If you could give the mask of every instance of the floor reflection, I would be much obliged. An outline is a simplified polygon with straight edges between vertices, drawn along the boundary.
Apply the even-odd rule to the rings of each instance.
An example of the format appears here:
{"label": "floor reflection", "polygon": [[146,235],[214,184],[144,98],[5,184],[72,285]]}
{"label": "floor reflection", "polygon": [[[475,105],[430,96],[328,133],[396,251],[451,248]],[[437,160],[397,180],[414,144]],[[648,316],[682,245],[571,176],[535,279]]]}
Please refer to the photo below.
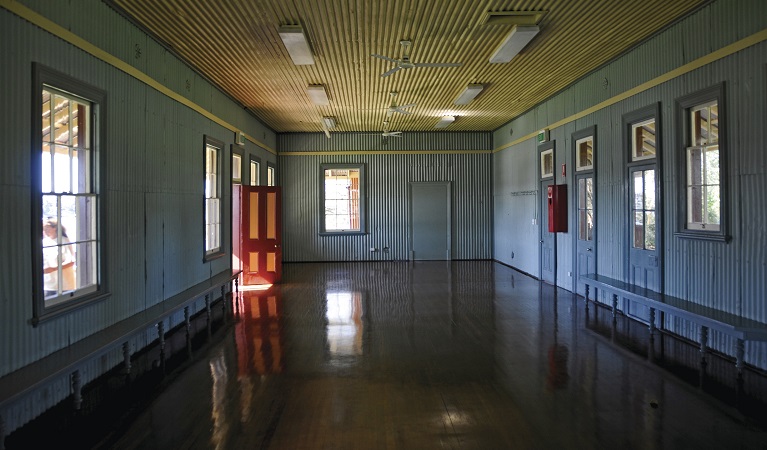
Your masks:
{"label": "floor reflection", "polygon": [[[282,283],[266,291],[241,293],[232,339],[225,339],[207,358],[207,381],[193,370],[180,375],[169,390],[158,397],[156,403],[127,432],[117,448],[160,448],[152,434],[193,435],[196,439],[184,441],[187,448],[273,448],[277,449],[362,448],[647,448],[762,448],[767,432],[758,422],[685,382],[668,368],[672,346],[657,336],[650,356],[633,351],[647,343],[636,344],[631,323],[621,318],[614,323],[609,311],[591,306],[587,313],[581,298],[534,280],[497,263],[485,262],[285,264]],[[175,400],[171,392],[187,394],[182,414],[189,420],[162,420],[152,413]],[[762,386],[763,380],[749,378],[749,389]],[[209,385],[210,397],[198,388]]]}
{"label": "floor reflection", "polygon": [[263,375],[282,372],[282,359],[281,290],[273,287],[263,291],[256,290],[244,291],[239,294],[240,308],[239,320],[235,325],[234,332],[236,339],[239,363],[238,368],[240,377],[254,374]]}

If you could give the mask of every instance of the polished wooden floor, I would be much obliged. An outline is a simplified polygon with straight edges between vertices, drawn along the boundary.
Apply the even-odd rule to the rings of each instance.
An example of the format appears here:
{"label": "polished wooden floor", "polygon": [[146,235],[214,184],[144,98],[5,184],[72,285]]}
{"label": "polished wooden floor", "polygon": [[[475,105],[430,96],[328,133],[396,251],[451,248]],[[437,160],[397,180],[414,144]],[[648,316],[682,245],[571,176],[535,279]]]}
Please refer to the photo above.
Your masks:
{"label": "polished wooden floor", "polygon": [[767,428],[760,418],[764,375],[749,371],[744,384],[731,392],[727,378],[736,376],[732,363],[712,357],[704,371],[693,366],[682,369],[685,358],[695,361],[695,346],[660,337],[649,346],[644,325],[622,318],[613,326],[609,311],[591,306],[587,312],[582,298],[540,283],[505,266],[491,262],[382,262],[374,263],[286,264],[283,283],[266,291],[243,291],[236,302],[234,324],[222,329],[224,333],[126,424],[99,445],[120,449],[255,449],[366,449],[745,448],[767,448]]}

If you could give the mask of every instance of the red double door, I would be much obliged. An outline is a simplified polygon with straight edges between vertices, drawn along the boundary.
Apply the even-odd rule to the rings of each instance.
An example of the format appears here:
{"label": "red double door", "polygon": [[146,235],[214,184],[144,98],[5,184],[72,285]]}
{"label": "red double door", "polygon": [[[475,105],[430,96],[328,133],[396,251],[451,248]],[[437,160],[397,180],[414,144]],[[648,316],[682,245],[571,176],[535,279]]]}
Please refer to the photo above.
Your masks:
{"label": "red double door", "polygon": [[233,185],[233,233],[232,237],[233,257],[233,268],[242,270],[241,280],[242,286],[253,285],[273,284],[280,281],[282,269],[281,230],[281,192],[279,187],[267,186],[255,186]]}

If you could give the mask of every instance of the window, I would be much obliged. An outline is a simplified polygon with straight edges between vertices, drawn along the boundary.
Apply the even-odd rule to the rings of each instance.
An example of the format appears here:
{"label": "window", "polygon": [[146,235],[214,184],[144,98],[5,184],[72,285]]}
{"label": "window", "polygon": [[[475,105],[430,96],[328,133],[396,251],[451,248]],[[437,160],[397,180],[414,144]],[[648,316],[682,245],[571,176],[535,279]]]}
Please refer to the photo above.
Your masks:
{"label": "window", "polygon": [[250,186],[256,186],[260,185],[260,160],[251,156],[250,163]]}
{"label": "window", "polygon": [[[572,134],[573,149],[575,164],[575,181],[577,190],[575,202],[577,213],[576,220],[578,233],[577,237],[579,241],[589,242],[594,240],[595,214],[595,199],[594,172],[595,162],[594,158],[596,126],[591,126]],[[592,245],[588,251],[594,250]]]}
{"label": "window", "polygon": [[656,154],[656,129],[655,118],[651,118],[631,125],[632,147],[632,161],[637,161],[655,158]]}
{"label": "window", "polygon": [[232,183],[237,184],[242,184],[242,155],[232,152]]}
{"label": "window", "polygon": [[582,171],[593,170],[593,158],[594,138],[590,135],[576,140],[575,146],[576,166],[576,171]]}
{"label": "window", "polygon": [[554,173],[554,158],[553,149],[548,149],[540,152],[541,164],[541,178],[553,177]]}
{"label": "window", "polygon": [[364,165],[347,165],[327,164],[322,166],[321,204],[323,209],[321,215],[321,233],[332,234],[361,234],[365,232],[364,225],[364,187],[365,183],[364,176]]}
{"label": "window", "polygon": [[684,172],[680,178],[685,183],[681,190],[684,196],[684,212],[680,214],[680,222],[683,226],[680,235],[684,237],[719,240],[728,240],[723,218],[724,212],[724,151],[722,105],[724,89],[723,85],[719,85],[682,98],[677,101],[679,118],[678,130],[683,139],[678,148],[683,148],[684,159],[681,165]]}
{"label": "window", "polygon": [[633,248],[649,250],[656,250],[656,234],[657,230],[656,217],[655,169],[632,171],[631,176],[633,205],[632,206],[633,225],[632,230],[632,244]]}
{"label": "window", "polygon": [[275,186],[276,184],[276,174],[275,167],[271,163],[267,162],[267,186]]}
{"label": "window", "polygon": [[204,191],[205,201],[204,205],[205,229],[205,261],[223,255],[221,243],[222,223],[222,199],[221,184],[219,175],[221,171],[221,155],[223,143],[209,137],[205,137],[205,186]]}
{"label": "window", "polygon": [[33,200],[34,216],[39,218],[33,226],[33,252],[36,267],[41,268],[35,274],[33,323],[91,301],[102,298],[106,295],[102,277],[102,202],[100,197],[99,174],[103,159],[100,146],[103,135],[100,117],[106,96],[104,92],[40,65],[35,65],[35,103],[33,107],[34,123],[39,126],[33,147]]}

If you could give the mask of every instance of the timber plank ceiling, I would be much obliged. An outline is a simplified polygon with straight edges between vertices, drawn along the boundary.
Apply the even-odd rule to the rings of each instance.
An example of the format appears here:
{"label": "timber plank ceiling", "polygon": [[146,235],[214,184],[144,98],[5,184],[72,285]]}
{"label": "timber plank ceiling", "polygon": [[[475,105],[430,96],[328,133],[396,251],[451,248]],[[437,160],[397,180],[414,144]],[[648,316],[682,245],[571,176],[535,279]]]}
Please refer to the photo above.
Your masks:
{"label": "timber plank ceiling", "polygon": [[[108,0],[113,6],[144,28],[276,132],[322,132],[322,116],[333,116],[338,123],[334,131],[382,131],[388,119],[388,130],[431,131],[441,116],[451,114],[457,118],[447,131],[493,131],[702,4],[705,0],[295,0]],[[546,12],[537,16],[540,31],[520,54],[507,63],[488,63],[491,55],[513,28],[513,24],[488,24],[488,12],[531,12]],[[294,65],[279,35],[280,26],[300,25],[309,41],[315,61],[314,65]],[[380,76],[396,66],[392,62],[371,56],[375,53],[399,60],[404,55],[400,40],[411,40],[410,59],[414,63],[461,62],[461,67],[419,67],[399,70],[387,77]],[[453,102],[468,84],[482,84],[485,90],[469,105],[457,106]],[[307,95],[308,85],[324,85],[330,101],[327,106],[316,106]],[[397,105],[416,104],[406,109],[412,114],[388,113],[394,90]]]}

